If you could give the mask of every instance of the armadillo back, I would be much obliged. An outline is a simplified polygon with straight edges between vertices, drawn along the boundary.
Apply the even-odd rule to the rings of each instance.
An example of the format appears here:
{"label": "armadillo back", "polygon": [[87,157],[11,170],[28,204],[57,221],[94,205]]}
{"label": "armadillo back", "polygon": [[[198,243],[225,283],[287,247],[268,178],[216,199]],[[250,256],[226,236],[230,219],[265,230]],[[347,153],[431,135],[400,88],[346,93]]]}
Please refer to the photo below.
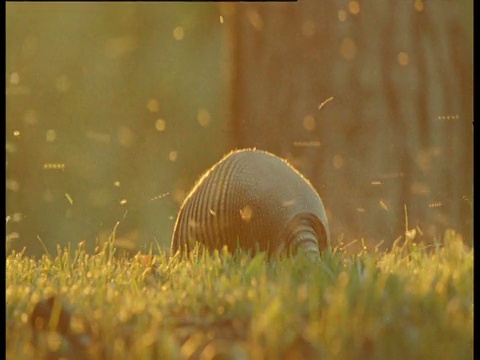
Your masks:
{"label": "armadillo back", "polygon": [[271,253],[284,250],[290,246],[290,242],[295,242],[293,234],[297,233],[300,225],[311,228],[311,232],[316,239],[316,246],[322,250],[330,245],[328,224],[323,203],[311,184],[297,171],[285,161],[274,155],[263,151],[247,149],[231,152],[211,168],[200,178],[183,203],[176,221],[171,248],[173,253],[184,249],[189,250],[196,241],[204,244],[211,249],[219,249],[226,245],[233,252],[237,247],[267,251]]}

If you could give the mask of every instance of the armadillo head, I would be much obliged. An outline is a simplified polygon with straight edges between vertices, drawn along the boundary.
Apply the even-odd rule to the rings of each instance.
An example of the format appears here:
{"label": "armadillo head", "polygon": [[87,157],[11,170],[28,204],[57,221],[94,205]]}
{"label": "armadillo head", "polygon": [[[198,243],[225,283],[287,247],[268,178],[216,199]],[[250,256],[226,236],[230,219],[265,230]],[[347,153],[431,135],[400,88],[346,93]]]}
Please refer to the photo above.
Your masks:
{"label": "armadillo head", "polygon": [[319,259],[321,251],[325,250],[328,246],[329,242],[329,237],[328,228],[325,228],[321,221],[311,214],[299,214],[293,219],[292,219],[286,228],[284,234],[286,248],[282,249],[288,253],[295,254],[302,250],[310,259]]}
{"label": "armadillo head", "polygon": [[320,251],[318,245],[318,239],[316,235],[311,226],[307,224],[301,224],[292,235],[289,242],[291,251],[296,254],[298,251],[302,251],[306,253],[308,257],[312,258],[316,258],[320,257]]}

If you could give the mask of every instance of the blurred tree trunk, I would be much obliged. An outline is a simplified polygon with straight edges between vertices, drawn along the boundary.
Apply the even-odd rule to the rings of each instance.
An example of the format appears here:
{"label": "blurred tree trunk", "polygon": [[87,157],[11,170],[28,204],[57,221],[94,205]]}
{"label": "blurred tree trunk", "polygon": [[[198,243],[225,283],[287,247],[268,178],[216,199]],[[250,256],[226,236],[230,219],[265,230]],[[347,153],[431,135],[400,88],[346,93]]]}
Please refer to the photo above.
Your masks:
{"label": "blurred tree trunk", "polygon": [[326,204],[334,240],[343,235],[347,241],[361,237],[372,243],[384,242],[389,244],[408,229],[415,229],[427,239],[442,235],[446,228],[455,228],[471,241],[472,231],[473,158],[473,123],[471,38],[463,25],[458,2],[388,1],[341,2],[308,0],[297,3],[268,3],[225,5],[222,10],[230,24],[230,42],[232,54],[231,105],[236,147],[255,147],[271,151],[290,160],[311,180]]}

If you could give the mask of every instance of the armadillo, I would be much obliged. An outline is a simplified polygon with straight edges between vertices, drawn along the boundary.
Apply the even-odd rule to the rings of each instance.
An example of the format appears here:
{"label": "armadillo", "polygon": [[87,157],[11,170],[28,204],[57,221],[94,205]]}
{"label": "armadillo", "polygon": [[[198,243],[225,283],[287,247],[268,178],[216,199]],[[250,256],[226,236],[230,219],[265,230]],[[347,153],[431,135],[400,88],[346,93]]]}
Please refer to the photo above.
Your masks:
{"label": "armadillo", "polygon": [[223,248],[225,244],[230,252],[239,248],[256,251],[265,251],[270,255],[274,253],[295,254],[300,248],[314,257],[318,257],[322,251],[330,246],[330,231],[324,206],[320,197],[309,181],[286,161],[269,152],[253,149],[242,149],[231,152],[210,168],[197,182],[184,201],[179,211],[174,229],[171,246],[171,253],[190,251],[196,242],[203,244],[210,250]]}

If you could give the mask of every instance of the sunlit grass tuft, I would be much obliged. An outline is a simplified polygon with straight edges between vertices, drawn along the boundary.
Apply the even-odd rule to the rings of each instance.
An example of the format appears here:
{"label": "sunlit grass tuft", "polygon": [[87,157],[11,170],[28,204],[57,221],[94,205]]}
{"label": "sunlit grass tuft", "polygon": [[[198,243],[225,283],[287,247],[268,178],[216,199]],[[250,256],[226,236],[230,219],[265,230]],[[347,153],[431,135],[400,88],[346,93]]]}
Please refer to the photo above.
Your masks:
{"label": "sunlit grass tuft", "polygon": [[139,255],[131,259],[115,257],[113,242],[109,242],[95,255],[86,254],[82,244],[72,251],[58,249],[56,255],[45,255],[38,259],[29,258],[20,253],[11,253],[6,260],[7,359],[31,359],[45,356],[74,358],[145,359],[212,359],[216,357],[241,359],[473,359],[473,250],[465,247],[460,237],[452,232],[447,232],[443,240],[431,246],[410,242],[386,252],[362,250],[359,254],[349,254],[341,247],[322,253],[322,261],[314,262],[300,254],[295,258],[277,258],[267,261],[264,254],[254,256],[244,253],[229,254],[226,250],[209,254],[197,248],[188,259],[161,254]]}

